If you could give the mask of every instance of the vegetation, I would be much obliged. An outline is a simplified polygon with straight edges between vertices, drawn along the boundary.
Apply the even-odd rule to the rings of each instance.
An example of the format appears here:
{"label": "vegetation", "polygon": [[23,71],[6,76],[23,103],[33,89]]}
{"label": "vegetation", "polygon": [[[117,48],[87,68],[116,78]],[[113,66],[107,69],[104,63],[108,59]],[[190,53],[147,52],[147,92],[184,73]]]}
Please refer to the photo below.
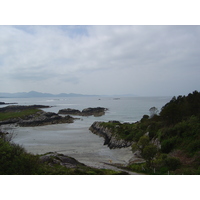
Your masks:
{"label": "vegetation", "polygon": [[126,124],[106,122],[102,123],[102,126],[110,128],[119,138],[126,140],[132,141],[135,143],[132,147],[133,153],[137,150],[146,162],[144,163],[132,164],[128,167],[135,171],[156,174],[200,174],[200,133],[200,94],[197,90],[187,96],[183,96],[173,97],[170,102],[163,106],[159,114],[158,111],[155,107],[150,108],[150,116],[146,115],[138,122],[131,124],[124,123]]}
{"label": "vegetation", "polygon": [[[200,94],[197,90],[185,96],[173,97],[170,102],[163,106],[160,112],[154,107],[150,108],[150,115],[144,115],[140,121],[132,124],[128,123],[112,122],[102,122],[101,125],[110,129],[118,138],[129,141],[134,142],[132,148],[133,152],[138,151],[144,160],[144,163],[133,163],[128,166],[128,169],[139,172],[150,174],[200,174]],[[75,168],[69,168],[56,164],[52,166],[48,165],[48,163],[41,163],[38,155],[33,155],[28,153],[20,146],[6,140],[2,133],[0,139],[0,174],[122,174],[111,170],[96,169],[81,165]],[[6,113],[0,115],[0,120],[5,120],[11,117],[24,117],[28,114],[35,113],[39,110],[35,109],[30,111],[26,110],[20,113],[7,113],[11,115],[6,117]]]}
{"label": "vegetation", "polygon": [[31,108],[33,109],[29,109],[18,111],[19,112],[14,111],[6,112],[0,112],[0,121],[9,120],[7,119],[21,118],[23,119],[28,116],[31,115],[38,113],[40,110],[36,108]]}

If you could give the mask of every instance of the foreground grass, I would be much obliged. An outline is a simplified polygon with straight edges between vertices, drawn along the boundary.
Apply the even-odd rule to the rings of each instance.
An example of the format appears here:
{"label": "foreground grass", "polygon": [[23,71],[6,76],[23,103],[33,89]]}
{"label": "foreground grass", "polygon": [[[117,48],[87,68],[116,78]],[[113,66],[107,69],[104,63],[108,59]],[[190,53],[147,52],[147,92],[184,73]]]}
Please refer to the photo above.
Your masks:
{"label": "foreground grass", "polygon": [[0,121],[9,120],[7,119],[21,118],[23,119],[27,116],[35,114],[41,110],[37,109],[26,109],[28,110],[24,110],[16,112],[12,111],[13,112],[0,112]]}

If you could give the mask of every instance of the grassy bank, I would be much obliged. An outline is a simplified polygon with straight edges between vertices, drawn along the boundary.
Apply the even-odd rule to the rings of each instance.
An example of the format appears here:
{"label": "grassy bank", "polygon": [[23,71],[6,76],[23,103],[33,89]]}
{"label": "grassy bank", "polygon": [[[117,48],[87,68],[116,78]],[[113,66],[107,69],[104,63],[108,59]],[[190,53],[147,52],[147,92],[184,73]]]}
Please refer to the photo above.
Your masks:
{"label": "grassy bank", "polygon": [[16,112],[17,111],[4,112],[0,112],[0,121],[2,121],[10,119],[19,118],[23,119],[28,116],[31,115],[35,114],[41,110],[38,109],[26,109],[28,110],[23,110]]}

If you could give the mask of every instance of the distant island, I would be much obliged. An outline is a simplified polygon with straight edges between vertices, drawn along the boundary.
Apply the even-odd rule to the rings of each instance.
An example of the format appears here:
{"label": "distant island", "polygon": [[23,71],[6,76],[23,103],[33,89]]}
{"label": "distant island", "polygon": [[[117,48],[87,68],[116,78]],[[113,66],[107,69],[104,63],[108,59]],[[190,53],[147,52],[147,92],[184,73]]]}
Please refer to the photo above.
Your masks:
{"label": "distant island", "polygon": [[45,97],[49,97],[53,98],[58,97],[101,97],[99,96],[104,97],[136,97],[138,96],[133,94],[129,94],[115,95],[117,94],[109,95],[89,95],[85,94],[69,93],[70,94],[65,93],[55,94],[47,93],[43,93],[35,91],[31,91],[29,92],[25,92],[9,93],[0,93],[0,98],[32,98],[36,97],[40,98]]}
{"label": "distant island", "polygon": [[11,93],[0,93],[0,98],[24,98],[41,97],[94,97],[99,95],[88,95],[72,93],[67,94],[67,93],[54,94],[48,93],[44,93],[33,91],[29,91],[31,92],[27,92]]}

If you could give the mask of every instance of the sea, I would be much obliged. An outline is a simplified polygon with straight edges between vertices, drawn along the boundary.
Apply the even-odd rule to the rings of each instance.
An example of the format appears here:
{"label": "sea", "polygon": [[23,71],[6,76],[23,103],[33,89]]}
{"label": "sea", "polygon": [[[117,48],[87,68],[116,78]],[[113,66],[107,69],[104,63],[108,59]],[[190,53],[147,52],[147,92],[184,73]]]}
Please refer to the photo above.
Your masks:
{"label": "sea", "polygon": [[[133,123],[140,120],[145,114],[149,115],[149,110],[151,107],[155,107],[160,111],[165,104],[170,101],[172,97],[117,97],[93,97],[86,97],[40,98],[1,98],[0,101],[8,103],[17,103],[17,105],[47,105],[52,107],[43,109],[41,109],[47,112],[53,112],[57,113],[60,109],[69,108],[82,110],[89,107],[104,107],[108,109],[104,115],[99,117],[89,116],[75,116],[80,119],[74,120],[74,123],[68,124],[62,124],[33,127],[28,127],[6,126],[2,128],[13,135],[12,141],[22,146],[29,152],[35,154],[43,154],[49,152],[59,152],[75,158],[79,161],[93,167],[104,168],[113,168],[108,164],[115,163],[125,165],[136,159],[131,149],[131,147],[119,149],[109,149],[104,143],[104,139],[96,135],[89,131],[89,127],[96,121],[105,121],[116,120],[122,122],[126,122]],[[1,108],[6,105],[0,105]]]}

